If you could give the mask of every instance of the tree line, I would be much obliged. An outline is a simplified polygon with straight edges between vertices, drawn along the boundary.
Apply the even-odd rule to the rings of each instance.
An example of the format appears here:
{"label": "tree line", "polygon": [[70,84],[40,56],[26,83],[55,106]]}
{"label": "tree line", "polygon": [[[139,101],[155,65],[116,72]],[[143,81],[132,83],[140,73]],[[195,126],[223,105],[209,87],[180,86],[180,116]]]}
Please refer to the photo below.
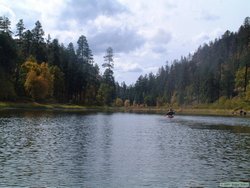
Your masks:
{"label": "tree line", "polygon": [[22,18],[16,25],[16,31],[15,33],[10,29],[11,21],[6,17],[1,15],[0,20],[0,100],[19,101],[34,101],[51,102],[74,103],[88,105],[110,105],[114,100],[116,96],[115,91],[115,82],[113,74],[113,48],[108,47],[104,59],[103,67],[106,68],[103,75],[100,74],[98,65],[94,61],[93,55],[88,43],[87,38],[82,34],[77,41],[77,48],[70,42],[67,47],[59,43],[58,39],[51,39],[50,35],[46,38],[40,21],[37,21],[33,29],[26,29]]}
{"label": "tree line", "polygon": [[226,31],[221,37],[199,47],[194,54],[183,57],[179,60],[175,60],[170,64],[167,62],[165,66],[160,67],[157,74],[150,73],[139,77],[134,85],[128,86],[124,83],[119,87],[117,87],[117,92],[119,97],[124,100],[128,99],[135,105],[159,106],[168,105],[172,106],[183,105],[216,104],[230,108],[241,105],[250,107],[250,18],[247,16],[237,32]]}
{"label": "tree line", "polygon": [[120,84],[115,81],[113,69],[114,68],[113,51],[112,47],[107,48],[102,66],[106,69],[102,75],[98,66],[94,61],[93,55],[85,36],[81,35],[77,41],[76,48],[71,41],[67,46],[59,43],[58,39],[51,39],[50,34],[45,39],[42,25],[38,20],[32,30],[26,29],[22,18],[16,25],[16,33],[12,32],[10,27],[11,23],[7,17],[1,16],[0,22],[0,100],[26,100],[52,102],[73,103],[87,105],[91,105],[142,106],[170,106],[179,105],[220,104],[230,108],[239,105],[249,105],[250,101],[250,18],[247,16],[237,32],[226,31],[221,37],[199,47],[195,52],[165,65],[159,68],[156,74],[150,73],[145,75],[141,75],[134,84],[128,85],[124,82]]}

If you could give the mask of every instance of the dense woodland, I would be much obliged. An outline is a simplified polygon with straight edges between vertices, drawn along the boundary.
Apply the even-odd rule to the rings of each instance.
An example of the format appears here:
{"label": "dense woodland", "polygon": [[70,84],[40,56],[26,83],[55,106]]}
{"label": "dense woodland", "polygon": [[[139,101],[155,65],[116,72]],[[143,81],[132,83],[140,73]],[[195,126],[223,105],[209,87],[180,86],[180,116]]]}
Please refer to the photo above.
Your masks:
{"label": "dense woodland", "polygon": [[139,77],[135,84],[128,86],[124,83],[118,84],[115,80],[113,74],[114,63],[113,58],[113,49],[108,46],[102,65],[105,69],[104,74],[100,74],[98,65],[94,61],[93,55],[87,41],[87,39],[84,35],[80,36],[75,47],[72,42],[66,46],[58,41],[58,39],[51,39],[49,34],[46,38],[41,24],[38,20],[32,30],[26,29],[22,18],[16,25],[15,33],[10,27],[11,24],[9,18],[2,16],[0,22],[0,101],[29,101],[71,103],[86,105],[108,105],[127,106],[132,105],[136,106],[140,105],[153,106],[219,104],[224,107],[231,108],[241,105],[246,106],[250,106],[250,18],[247,16],[237,32],[226,31],[221,37],[199,47],[195,53],[169,63],[164,66],[160,67],[157,74],[150,73]]}
{"label": "dense woodland", "polygon": [[155,106],[169,105],[171,106],[186,105],[215,104],[220,107],[230,108],[243,107],[250,107],[250,22],[250,18],[247,16],[237,32],[226,31],[220,38],[203,45],[198,48],[195,53],[174,61],[163,66],[159,69],[157,74],[150,73],[144,76],[140,76],[134,85],[128,87],[123,83],[121,87],[117,87],[117,94],[123,100],[128,99],[135,104],[142,104],[150,106]]}
{"label": "dense woodland", "polygon": [[16,33],[12,32],[10,28],[10,20],[6,17],[0,17],[0,100],[23,101],[55,102],[83,104],[88,105],[110,105],[115,98],[115,83],[113,73],[113,50],[110,46],[107,50],[103,65],[106,69],[103,75],[100,75],[98,65],[94,63],[92,52],[84,35],[80,36],[77,42],[77,47],[75,48],[72,42],[66,47],[56,39],[51,39],[50,35],[45,39],[44,32],[41,23],[37,21],[32,30],[26,29],[22,18],[16,25]]}

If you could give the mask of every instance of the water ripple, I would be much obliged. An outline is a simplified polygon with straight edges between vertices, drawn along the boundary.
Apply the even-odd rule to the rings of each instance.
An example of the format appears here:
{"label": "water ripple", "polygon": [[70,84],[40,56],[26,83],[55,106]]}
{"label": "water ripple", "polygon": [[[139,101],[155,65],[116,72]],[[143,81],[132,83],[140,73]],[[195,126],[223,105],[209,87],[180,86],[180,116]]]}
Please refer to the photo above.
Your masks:
{"label": "water ripple", "polygon": [[218,187],[220,182],[231,181],[249,180],[250,174],[250,123],[249,119],[244,118],[177,116],[173,119],[168,119],[162,116],[145,114],[109,113],[98,113],[86,114],[82,113],[24,112],[0,114],[0,187],[9,187],[14,186],[25,187],[144,187]]}

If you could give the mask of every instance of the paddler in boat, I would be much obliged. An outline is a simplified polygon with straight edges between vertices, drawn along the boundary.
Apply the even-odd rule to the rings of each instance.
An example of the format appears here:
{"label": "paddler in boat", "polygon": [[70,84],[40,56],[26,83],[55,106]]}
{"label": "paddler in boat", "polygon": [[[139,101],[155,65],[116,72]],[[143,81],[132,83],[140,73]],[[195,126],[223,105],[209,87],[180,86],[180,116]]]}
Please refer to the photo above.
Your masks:
{"label": "paddler in boat", "polygon": [[175,113],[173,110],[173,109],[170,108],[166,115],[170,118],[173,118]]}

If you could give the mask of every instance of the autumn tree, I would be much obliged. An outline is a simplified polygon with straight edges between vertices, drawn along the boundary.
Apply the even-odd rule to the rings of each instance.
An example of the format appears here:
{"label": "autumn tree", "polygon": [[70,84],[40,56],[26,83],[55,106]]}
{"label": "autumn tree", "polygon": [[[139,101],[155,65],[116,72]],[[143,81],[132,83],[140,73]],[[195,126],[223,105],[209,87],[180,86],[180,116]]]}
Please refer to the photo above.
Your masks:
{"label": "autumn tree", "polygon": [[23,69],[28,72],[27,73],[25,80],[24,86],[27,93],[29,95],[35,100],[42,100],[46,98],[47,97],[52,96],[53,90],[53,75],[50,73],[49,68],[47,63],[37,64],[37,62],[29,60],[30,61],[26,61],[22,66],[22,70]]}

